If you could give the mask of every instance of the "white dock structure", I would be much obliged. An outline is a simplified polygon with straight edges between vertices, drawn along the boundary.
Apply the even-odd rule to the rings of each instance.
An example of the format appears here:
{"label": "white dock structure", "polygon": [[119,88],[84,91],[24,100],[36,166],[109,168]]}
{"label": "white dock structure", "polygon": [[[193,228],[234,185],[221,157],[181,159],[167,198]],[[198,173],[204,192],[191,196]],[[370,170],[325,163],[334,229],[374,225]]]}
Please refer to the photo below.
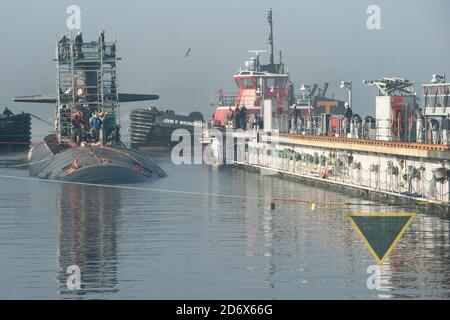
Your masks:
{"label": "white dock structure", "polygon": [[450,183],[448,177],[449,170],[448,161],[450,157],[450,147],[443,145],[433,145],[414,143],[363,140],[359,139],[295,135],[289,134],[272,135],[247,131],[243,132],[228,133],[223,139],[212,138],[211,147],[218,163],[251,168],[270,174],[308,179],[323,182],[324,185],[333,184],[359,189],[368,193],[372,192],[389,196],[396,196],[418,201],[446,205],[450,204]]}

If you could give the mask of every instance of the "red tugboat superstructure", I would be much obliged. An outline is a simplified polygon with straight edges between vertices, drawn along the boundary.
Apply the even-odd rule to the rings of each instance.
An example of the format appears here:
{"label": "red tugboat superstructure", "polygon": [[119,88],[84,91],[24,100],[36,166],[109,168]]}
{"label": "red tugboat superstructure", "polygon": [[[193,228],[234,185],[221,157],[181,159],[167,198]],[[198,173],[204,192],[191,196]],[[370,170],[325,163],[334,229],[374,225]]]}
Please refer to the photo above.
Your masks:
{"label": "red tugboat superstructure", "polygon": [[261,116],[262,102],[265,100],[272,100],[275,106],[274,117],[278,118],[289,112],[288,107],[295,101],[293,89],[293,85],[282,61],[282,55],[280,51],[279,63],[275,63],[273,50],[274,44],[272,13],[272,9],[268,13],[268,20],[270,28],[269,39],[270,48],[268,64],[261,64],[260,59],[260,55],[268,52],[264,50],[249,50],[253,55],[233,78],[239,90],[237,94],[224,94],[221,89],[214,97],[211,102],[211,106],[216,106],[213,120],[216,127],[226,127],[226,116],[229,111],[234,111],[238,107],[245,107],[247,110],[247,120],[254,114],[256,117]]}

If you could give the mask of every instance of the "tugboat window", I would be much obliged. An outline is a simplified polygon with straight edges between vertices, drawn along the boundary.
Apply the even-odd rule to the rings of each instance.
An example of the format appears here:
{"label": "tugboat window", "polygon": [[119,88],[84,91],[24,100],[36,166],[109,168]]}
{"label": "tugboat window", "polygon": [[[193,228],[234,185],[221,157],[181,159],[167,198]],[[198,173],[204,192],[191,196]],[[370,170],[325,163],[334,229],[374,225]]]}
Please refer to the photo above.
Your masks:
{"label": "tugboat window", "polygon": [[266,88],[274,88],[275,84],[275,83],[274,79],[270,78],[271,79],[267,79],[266,82]]}
{"label": "tugboat window", "polygon": [[247,78],[249,79],[242,79],[243,85],[244,88],[247,89],[252,89],[254,88],[254,84],[252,80],[253,79]]}

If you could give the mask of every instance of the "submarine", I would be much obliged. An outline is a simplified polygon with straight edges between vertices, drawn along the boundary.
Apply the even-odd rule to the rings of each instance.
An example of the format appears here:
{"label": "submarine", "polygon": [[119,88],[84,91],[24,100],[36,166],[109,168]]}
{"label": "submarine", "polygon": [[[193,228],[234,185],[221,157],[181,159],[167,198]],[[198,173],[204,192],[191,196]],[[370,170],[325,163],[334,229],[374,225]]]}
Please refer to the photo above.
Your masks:
{"label": "submarine", "polygon": [[80,31],[74,39],[64,36],[56,44],[54,61],[56,65],[56,84],[57,92],[55,96],[24,96],[14,97],[14,102],[53,103],[55,107],[55,126],[53,131],[28,152],[29,176],[44,179],[81,183],[104,184],[123,184],[143,182],[166,177],[166,173],[152,160],[140,153],[125,146],[120,137],[120,104],[129,102],[157,100],[159,95],[133,94],[118,93],[117,65],[121,58],[117,56],[117,41],[106,42],[103,31],[98,41],[84,42],[83,35]]}

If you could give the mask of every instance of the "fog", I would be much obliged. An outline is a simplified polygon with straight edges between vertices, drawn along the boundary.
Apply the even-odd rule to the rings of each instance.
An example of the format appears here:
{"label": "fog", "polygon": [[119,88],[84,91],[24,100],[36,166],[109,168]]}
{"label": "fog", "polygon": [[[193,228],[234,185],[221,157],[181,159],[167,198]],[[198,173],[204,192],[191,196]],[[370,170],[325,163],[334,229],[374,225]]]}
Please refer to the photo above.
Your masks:
{"label": "fog", "polygon": [[[53,109],[51,105],[13,104],[12,97],[16,95],[41,94],[55,94],[54,42],[63,34],[68,32],[66,25],[66,7],[75,4],[81,6],[81,23],[85,41],[96,40],[100,31],[104,29],[109,40],[116,36],[118,43],[118,54],[123,58],[118,72],[120,92],[160,94],[161,99],[155,103],[163,109],[172,108],[181,113],[188,113],[195,110],[203,112],[206,117],[210,117],[209,96],[220,89],[230,93],[236,90],[232,77],[250,56],[249,49],[268,49],[266,10],[273,8],[276,51],[282,50],[284,58],[297,92],[301,83],[317,83],[330,82],[330,94],[335,93],[338,98],[346,99],[347,93],[338,87],[342,80],[354,79],[353,108],[359,114],[374,114],[375,89],[361,85],[362,79],[371,80],[387,76],[405,77],[415,82],[418,92],[421,84],[429,82],[433,73],[447,73],[450,77],[450,42],[448,36],[450,28],[450,2],[444,0],[424,1],[399,0],[307,1],[234,0],[220,1],[213,0],[95,1],[74,0],[70,1],[33,0],[2,1],[0,16],[0,107],[9,106],[15,112],[26,111],[51,120]],[[377,4],[381,10],[381,30],[367,29],[367,6]],[[148,103],[122,104],[122,117],[125,123],[131,109]],[[34,134],[43,134],[51,128],[34,121]],[[180,54],[192,47],[190,58],[181,58]]]}

